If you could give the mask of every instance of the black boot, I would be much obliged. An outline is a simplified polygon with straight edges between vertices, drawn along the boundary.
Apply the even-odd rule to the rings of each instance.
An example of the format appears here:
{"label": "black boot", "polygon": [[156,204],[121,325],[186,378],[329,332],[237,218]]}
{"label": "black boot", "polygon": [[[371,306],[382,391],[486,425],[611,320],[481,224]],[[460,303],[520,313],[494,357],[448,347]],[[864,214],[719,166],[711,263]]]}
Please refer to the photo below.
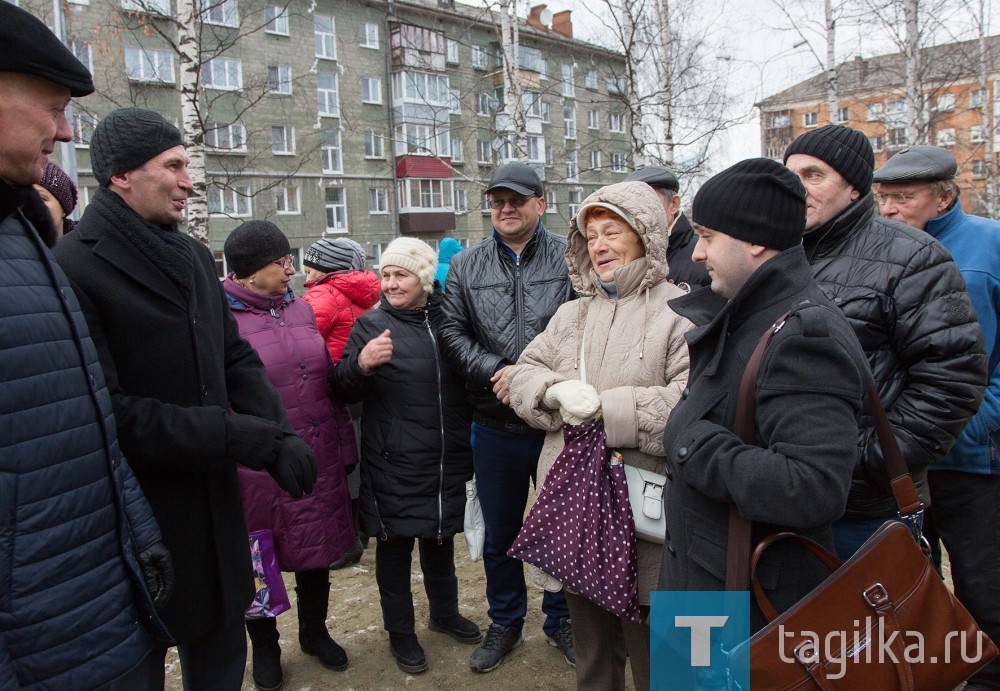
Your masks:
{"label": "black boot", "polygon": [[259,691],[277,691],[283,685],[283,675],[280,664],[280,655],[279,636],[275,619],[271,618],[246,620],[246,627],[252,644],[252,671],[254,684]]}
{"label": "black boot", "polygon": [[339,558],[330,564],[329,570],[338,570],[359,562],[367,546],[367,535],[362,542],[359,520],[359,507],[360,503],[358,499],[352,499],[352,513],[355,536],[353,545]]}
{"label": "black boot", "polygon": [[329,599],[329,581],[326,569],[296,573],[296,586],[299,627],[299,640],[302,651],[307,654],[318,657],[321,664],[329,669],[341,671],[348,667],[348,659],[346,653],[331,637],[326,627]]}

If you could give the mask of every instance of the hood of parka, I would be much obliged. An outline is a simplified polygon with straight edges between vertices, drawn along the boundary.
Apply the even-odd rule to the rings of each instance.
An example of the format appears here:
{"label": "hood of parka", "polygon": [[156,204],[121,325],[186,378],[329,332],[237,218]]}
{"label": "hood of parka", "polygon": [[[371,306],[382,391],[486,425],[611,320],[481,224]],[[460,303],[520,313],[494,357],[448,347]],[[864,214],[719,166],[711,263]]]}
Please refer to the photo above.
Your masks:
{"label": "hood of parka", "polygon": [[[600,188],[585,199],[580,208],[584,210],[588,204],[601,203],[616,207],[629,214],[634,222],[633,228],[639,236],[645,248],[646,256],[615,269],[614,278],[620,298],[666,279],[668,272],[666,254],[668,238],[667,218],[657,193],[645,182],[622,182]],[[601,294],[605,292],[592,265],[588,250],[586,230],[578,226],[578,216],[571,220],[567,241],[566,258],[570,277],[573,287],[580,296]]]}

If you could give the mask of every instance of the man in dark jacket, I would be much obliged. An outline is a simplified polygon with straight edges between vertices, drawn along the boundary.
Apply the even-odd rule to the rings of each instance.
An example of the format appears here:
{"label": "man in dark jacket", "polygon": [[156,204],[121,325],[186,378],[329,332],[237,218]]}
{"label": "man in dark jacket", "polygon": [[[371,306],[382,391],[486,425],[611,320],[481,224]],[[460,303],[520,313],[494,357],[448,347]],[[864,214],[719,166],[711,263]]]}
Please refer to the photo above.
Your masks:
{"label": "man in dark jacket", "polygon": [[[707,180],[695,197],[691,214],[699,237],[693,260],[705,263],[712,278],[711,286],[669,301],[670,307],[696,324],[686,335],[691,361],[689,384],[663,430],[668,465],[665,498],[667,530],[659,588],[674,591],[717,591],[725,589],[730,506],[752,522],[753,545],[774,532],[789,531],[805,535],[829,549],[833,547],[832,524],[842,515],[850,484],[863,393],[871,381],[867,361],[850,327],[812,278],[801,244],[806,195],[795,175],[771,159],[748,159]],[[758,571],[764,590],[779,611],[806,595],[828,572],[796,545],[778,544],[766,550]],[[791,312],[766,349],[756,381],[756,443],[745,443],[735,432],[737,397],[746,362],[764,332],[789,310]],[[755,600],[751,607],[751,630],[758,630],[765,622]]]}
{"label": "man in dark jacket", "polygon": [[709,285],[710,279],[703,265],[692,261],[692,255],[697,239],[689,221],[681,209],[681,197],[679,193],[679,181],[674,173],[666,167],[658,166],[646,166],[629,174],[624,180],[645,182],[656,191],[667,216],[668,234],[667,260],[669,272],[668,281],[689,290]]}
{"label": "man in dark jacket", "polygon": [[8,2],[0,5],[0,164],[0,380],[2,387],[0,454],[0,689],[70,689],[101,688],[117,691],[150,688],[157,661],[151,653],[150,634],[167,635],[154,609],[169,598],[173,578],[169,559],[151,510],[118,447],[110,400],[93,342],[70,284],[48,251],[58,235],[51,216],[31,184],[41,181],[47,158],[57,141],[70,142],[72,134],[64,112],[70,99],[94,92],[90,73],[41,21]]}
{"label": "man in dark jacket", "polygon": [[[874,157],[868,137],[857,130],[832,124],[800,135],[785,151],[785,164],[802,179],[807,195],[806,233],[803,243],[816,280],[847,317],[869,359],[879,395],[924,505],[931,504],[927,488],[927,466],[943,459],[979,406],[987,378],[982,334],[962,276],[946,249],[929,234],[877,215],[871,191]],[[838,554],[846,560],[886,519],[895,517],[897,511],[871,417],[866,407],[858,441],[858,457],[845,517],[835,528]]]}
{"label": "man in dark jacket", "polygon": [[[296,497],[311,490],[316,474],[315,459],[307,445],[292,432],[277,393],[269,383],[257,353],[241,337],[215,272],[214,258],[204,246],[178,229],[191,188],[184,147],[177,129],[156,112],[137,108],[113,110],[95,129],[90,148],[92,169],[100,185],[76,229],[56,246],[56,257],[78,292],[108,381],[122,445],[149,500],[179,572],[174,596],[162,615],[177,642],[186,688],[240,689],[247,655],[243,614],[254,593],[247,538],[236,475],[236,463],[269,471],[281,487]],[[157,651],[162,661],[166,648]]]}
{"label": "man in dark jacket", "polygon": [[[469,665],[479,673],[495,670],[509,650],[519,645],[528,602],[522,562],[506,555],[521,527],[530,482],[534,480],[544,433],[527,426],[509,407],[508,371],[528,343],[543,330],[559,306],[573,295],[564,256],[566,240],[547,231],[539,220],[546,207],[541,179],[530,167],[517,161],[501,165],[494,173],[487,188],[494,231],[493,236],[454,257],[447,278],[441,346],[446,358],[465,379],[473,404],[473,459],[478,491],[486,528],[484,559],[491,624],[482,644],[474,651]],[[568,663],[576,664],[568,610],[563,593],[546,592],[543,598],[544,628],[550,644],[560,647]]]}

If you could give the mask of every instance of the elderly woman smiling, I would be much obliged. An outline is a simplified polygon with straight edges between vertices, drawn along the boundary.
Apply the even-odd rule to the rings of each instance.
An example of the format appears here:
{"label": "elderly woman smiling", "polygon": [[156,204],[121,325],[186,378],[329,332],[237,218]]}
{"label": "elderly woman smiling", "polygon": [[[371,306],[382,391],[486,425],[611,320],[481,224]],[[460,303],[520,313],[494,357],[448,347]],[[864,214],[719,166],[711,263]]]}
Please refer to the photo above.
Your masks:
{"label": "elderly woman smiling", "polygon": [[[562,425],[604,416],[608,447],[620,451],[626,464],[661,473],[666,469],[661,429],[687,382],[688,358],[684,333],[693,325],[669,309],[668,300],[684,292],[667,281],[666,247],[668,234],[665,214],[654,190],[643,182],[628,182],[604,187],[587,198],[571,224],[566,254],[570,277],[579,298],[563,305],[520,357],[510,377],[511,406],[528,424],[548,431],[538,465],[540,485],[563,446]],[[582,689],[623,689],[626,652],[631,661],[635,689],[649,689],[649,625],[623,621],[575,593],[566,593],[576,640],[577,686]],[[649,593],[657,584],[662,545],[640,540],[637,545],[640,602],[644,621],[648,620]]]}

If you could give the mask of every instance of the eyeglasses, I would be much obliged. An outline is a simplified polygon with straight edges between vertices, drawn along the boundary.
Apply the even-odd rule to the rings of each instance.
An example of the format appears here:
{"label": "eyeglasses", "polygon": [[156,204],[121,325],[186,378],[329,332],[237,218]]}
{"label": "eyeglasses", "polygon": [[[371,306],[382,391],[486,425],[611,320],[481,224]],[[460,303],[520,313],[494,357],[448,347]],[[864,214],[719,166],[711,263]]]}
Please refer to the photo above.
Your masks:
{"label": "eyeglasses", "polygon": [[290,254],[284,257],[271,261],[270,263],[277,265],[287,270],[288,269],[293,268],[293,256]]}
{"label": "eyeglasses", "polygon": [[488,203],[491,209],[496,210],[502,210],[508,203],[515,208],[522,208],[529,200],[534,198],[534,196],[529,197],[521,196],[506,198],[491,198]]}
{"label": "eyeglasses", "polygon": [[899,192],[874,192],[873,197],[878,204],[882,205],[890,201],[898,205],[905,204],[914,199],[918,193],[933,186],[928,184],[911,191]]}

